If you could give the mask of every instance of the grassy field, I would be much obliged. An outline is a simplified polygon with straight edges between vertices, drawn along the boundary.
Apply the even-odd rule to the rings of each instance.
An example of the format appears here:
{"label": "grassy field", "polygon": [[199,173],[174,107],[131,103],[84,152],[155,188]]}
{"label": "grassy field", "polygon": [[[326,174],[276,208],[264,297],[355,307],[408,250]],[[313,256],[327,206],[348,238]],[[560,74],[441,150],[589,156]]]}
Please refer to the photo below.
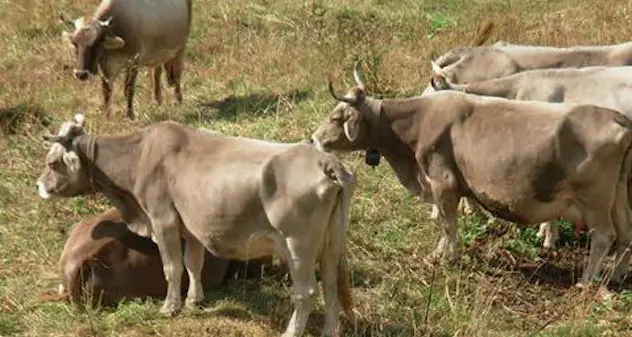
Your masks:
{"label": "grassy field", "polygon": [[[100,112],[100,85],[96,79],[84,84],[72,79],[73,53],[61,40],[62,25],[56,20],[59,9],[74,17],[90,13],[99,1],[0,0],[0,218],[0,336],[278,336],[292,313],[287,278],[271,276],[258,280],[239,281],[217,291],[209,292],[206,307],[168,320],[157,314],[161,301],[128,301],[113,309],[79,311],[64,303],[41,303],[39,295],[56,287],[56,264],[71,224],[110,207],[101,196],[51,201],[40,201],[35,186],[47,149],[40,137],[47,129],[55,133],[61,123],[80,110],[86,114],[89,133],[108,134],[133,130],[153,122],[170,119],[193,126],[203,126],[228,134],[287,141],[304,141],[334,105],[326,86],[327,70],[336,74],[338,89],[352,84],[351,70],[354,62],[362,57],[369,93],[381,97],[400,97],[418,94],[428,81],[430,57],[470,43],[483,19],[492,19],[497,25],[491,40],[550,45],[604,44],[628,41],[632,36],[632,1],[588,0],[506,0],[422,0],[220,1],[194,0],[194,18],[184,77],[184,105],[174,105],[171,91],[165,91],[166,104],[158,107],[151,98],[151,79],[146,69],[140,73],[135,103],[137,121],[125,121],[121,79],[115,89],[113,115],[108,119]],[[561,245],[556,254],[542,252],[535,237],[536,227],[487,226],[471,218],[459,225],[464,251],[460,263],[448,268],[430,268],[421,262],[437,242],[438,230],[427,217],[428,205],[420,205],[400,186],[388,166],[366,167],[360,154],[343,156],[358,174],[360,186],[353,203],[348,245],[358,323],[345,322],[345,336],[632,336],[632,302],[631,281],[609,301],[597,303],[573,287],[586,251],[586,240],[573,241],[565,224]],[[321,298],[308,326],[309,336],[318,336],[323,322]]]}

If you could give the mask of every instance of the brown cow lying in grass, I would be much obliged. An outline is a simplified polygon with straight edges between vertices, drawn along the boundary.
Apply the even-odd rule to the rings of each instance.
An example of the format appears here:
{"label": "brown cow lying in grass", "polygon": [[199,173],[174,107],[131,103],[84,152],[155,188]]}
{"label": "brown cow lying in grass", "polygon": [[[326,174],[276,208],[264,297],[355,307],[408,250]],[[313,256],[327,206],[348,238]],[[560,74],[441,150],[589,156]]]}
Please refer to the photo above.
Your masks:
{"label": "brown cow lying in grass", "polygon": [[[167,285],[162,268],[162,263],[157,246],[151,239],[139,236],[129,230],[117,209],[113,208],[105,212],[75,225],[66,242],[59,263],[61,281],[57,298],[68,298],[73,304],[81,305],[86,302],[93,304],[114,305],[124,299],[155,297],[153,298],[164,298],[167,291]],[[206,252],[202,272],[202,284],[205,291],[214,289],[235,272],[244,271],[248,275],[256,275],[267,259],[258,259],[245,262],[229,260],[215,257],[210,252]],[[185,274],[182,285],[182,293],[186,293],[188,286],[188,278]]]}
{"label": "brown cow lying in grass", "polygon": [[600,271],[605,257],[613,245],[617,248],[617,262],[611,280],[620,283],[628,272],[632,234],[630,227],[631,214],[627,196],[627,183],[631,165],[632,121],[615,110],[584,104],[514,101],[501,98],[480,96],[451,91],[445,91],[404,99],[377,99],[367,95],[356,64],[354,75],[357,85],[341,97],[335,94],[330,79],[329,86],[332,96],[339,102],[313,134],[313,143],[327,151],[377,150],[386,158],[402,184],[412,192],[432,201],[438,206],[442,224],[441,238],[429,262],[438,259],[448,262],[457,256],[458,243],[456,215],[460,197],[470,197],[494,215],[506,220],[522,224],[538,223],[563,217],[576,222],[583,221],[591,231],[591,244],[589,260],[579,284],[590,284]]}

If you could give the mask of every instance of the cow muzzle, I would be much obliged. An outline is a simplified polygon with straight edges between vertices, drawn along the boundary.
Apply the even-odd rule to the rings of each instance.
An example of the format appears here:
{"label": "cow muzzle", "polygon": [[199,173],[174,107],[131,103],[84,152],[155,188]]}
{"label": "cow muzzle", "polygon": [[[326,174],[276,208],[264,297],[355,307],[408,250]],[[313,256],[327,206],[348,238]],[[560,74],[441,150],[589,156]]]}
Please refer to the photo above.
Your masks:
{"label": "cow muzzle", "polygon": [[90,76],[90,72],[86,70],[74,69],[73,72],[75,78],[82,81],[87,80]]}
{"label": "cow muzzle", "polygon": [[43,199],[47,199],[51,198],[51,195],[46,188],[46,187],[42,181],[41,180],[37,180],[37,187],[39,196]]}

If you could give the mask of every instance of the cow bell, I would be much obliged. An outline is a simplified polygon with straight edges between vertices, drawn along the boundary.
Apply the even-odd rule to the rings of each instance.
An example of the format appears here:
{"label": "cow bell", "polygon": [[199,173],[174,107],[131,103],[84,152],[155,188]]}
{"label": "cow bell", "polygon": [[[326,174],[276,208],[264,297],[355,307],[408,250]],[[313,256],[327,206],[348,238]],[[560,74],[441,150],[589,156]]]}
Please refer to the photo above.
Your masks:
{"label": "cow bell", "polygon": [[372,167],[376,167],[380,162],[381,155],[379,151],[375,149],[368,149],[365,154],[365,163],[370,166]]}

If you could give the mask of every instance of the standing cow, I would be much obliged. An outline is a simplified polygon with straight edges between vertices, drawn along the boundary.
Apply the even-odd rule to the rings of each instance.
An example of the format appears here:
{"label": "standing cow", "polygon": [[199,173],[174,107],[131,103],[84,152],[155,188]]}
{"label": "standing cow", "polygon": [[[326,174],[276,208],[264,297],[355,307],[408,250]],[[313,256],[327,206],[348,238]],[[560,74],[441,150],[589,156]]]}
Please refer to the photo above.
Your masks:
{"label": "standing cow", "polygon": [[200,276],[205,248],[218,257],[242,260],[278,255],[286,262],[293,282],[295,309],[283,337],[294,337],[302,335],[312,308],[317,286],[314,269],[319,263],[326,310],[323,335],[330,336],[338,330],[340,305],[348,316],[353,315],[345,252],[345,239],[348,220],[348,207],[353,189],[354,176],[337,158],[305,143],[286,144],[223,135],[170,122],[157,123],[128,134],[115,136],[93,136],[83,132],[84,117],[79,113],[73,122],[65,122],[57,136],[46,136],[53,143],[45,159],[46,167],[37,181],[40,196],[45,199],[52,196],[69,197],[97,192],[103,193],[118,209],[131,230],[140,235],[153,237],[158,245],[168,286],[167,295],[160,312],[174,316],[182,307],[180,288],[183,271],[181,237],[185,239],[184,263],[190,282],[186,300],[187,305],[199,304],[204,297]]}
{"label": "standing cow", "polygon": [[76,66],[73,72],[76,79],[83,81],[100,72],[103,92],[104,109],[109,116],[114,82],[121,71],[125,69],[125,85],[124,92],[127,102],[127,117],[134,120],[133,103],[134,89],[139,67],[149,67],[154,69],[154,95],[158,104],[162,104],[161,75],[163,66],[166,72],[168,84],[174,88],[175,97],[178,103],[182,103],[181,78],[184,66],[183,58],[190,30],[192,0],[102,0],[91,19],[81,17],[73,21],[69,20],[62,14],[60,19],[73,28],[73,32],[64,31],[62,35],[73,47],[76,53]]}
{"label": "standing cow", "polygon": [[[162,268],[162,264],[157,245],[149,238],[143,237],[131,232],[117,210],[113,208],[103,213],[76,224],[67,239],[59,261],[61,280],[58,297],[65,298],[78,305],[88,302],[92,304],[113,305],[124,299],[152,297],[164,298],[167,291],[167,285]],[[246,275],[256,275],[256,270],[266,262],[262,259],[243,262],[218,258],[206,251],[201,275],[203,290],[208,291],[216,288],[235,271],[246,270]],[[188,286],[188,277],[184,275],[181,292],[186,293]]]}
{"label": "standing cow", "polygon": [[[570,102],[592,104],[601,106],[621,112],[629,118],[632,118],[632,96],[630,92],[632,88],[632,66],[612,67],[596,66],[598,67],[546,69],[538,69],[521,72],[507,76],[482,81],[463,84],[452,83],[445,75],[440,72],[435,74],[431,79],[431,85],[435,91],[448,90],[454,90],[478,95],[500,97],[515,100],[524,100],[554,102]],[[557,226],[553,223],[547,222],[541,224],[538,236],[544,236],[543,247],[552,248],[559,237]],[[583,226],[576,222],[576,232]]]}
{"label": "standing cow", "polygon": [[334,151],[376,150],[383,154],[404,186],[420,195],[429,194],[438,206],[443,225],[441,238],[431,258],[449,261],[456,256],[458,244],[456,212],[460,197],[471,197],[494,215],[509,221],[526,224],[551,220],[562,216],[575,221],[583,221],[591,230],[591,245],[589,259],[580,283],[591,283],[602,267],[603,259],[614,244],[617,249],[618,258],[611,280],[621,282],[628,271],[632,233],[629,226],[632,219],[627,196],[627,180],[632,162],[632,122],[616,111],[594,105],[516,101],[454,92],[441,92],[405,99],[377,99],[366,95],[357,66],[354,73],[358,85],[341,97],[335,93],[330,79],[329,88],[332,95],[339,102],[313,134],[313,142],[323,150]]}

